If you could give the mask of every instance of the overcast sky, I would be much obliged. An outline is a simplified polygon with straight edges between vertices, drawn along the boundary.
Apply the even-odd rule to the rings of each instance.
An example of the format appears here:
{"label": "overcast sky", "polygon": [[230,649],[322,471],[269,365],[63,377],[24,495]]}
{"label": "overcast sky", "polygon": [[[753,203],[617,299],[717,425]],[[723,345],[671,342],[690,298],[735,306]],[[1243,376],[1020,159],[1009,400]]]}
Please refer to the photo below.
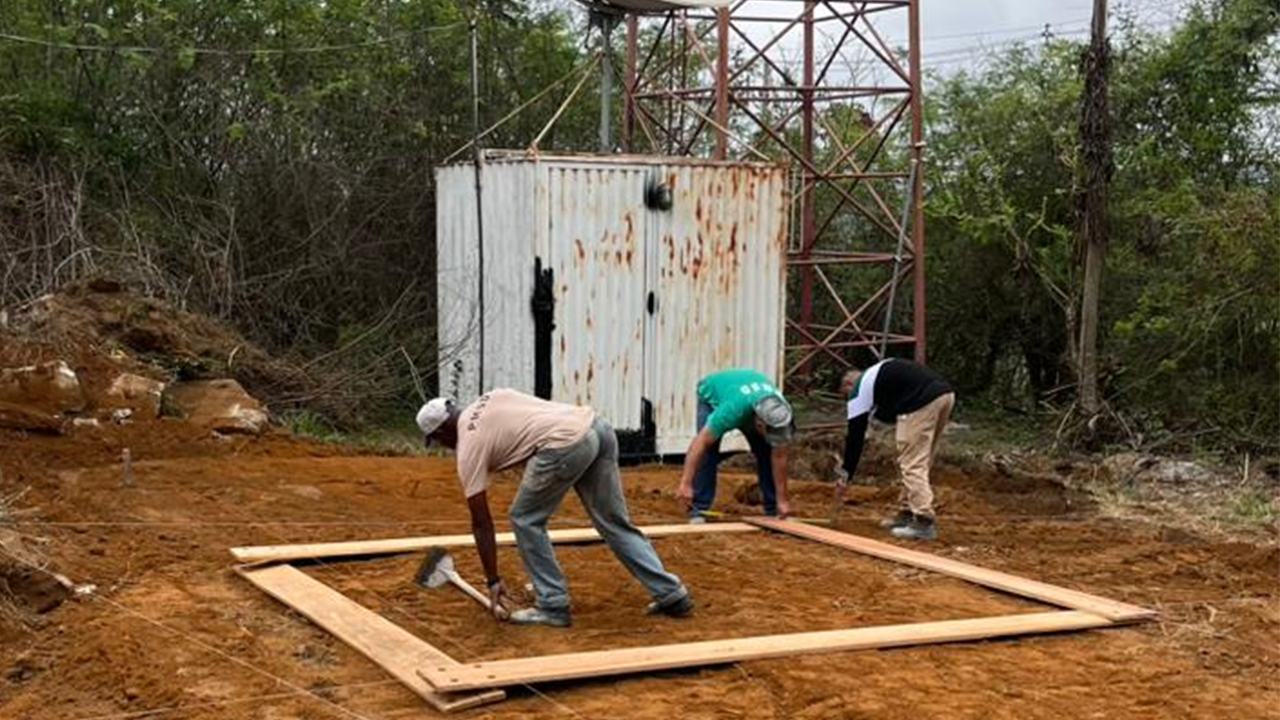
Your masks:
{"label": "overcast sky", "polygon": [[[921,23],[923,62],[926,68],[945,73],[973,66],[989,51],[1021,42],[1040,42],[1046,30],[1054,37],[1085,38],[1087,34],[1092,7],[1092,0],[921,0]],[[1110,15],[1114,24],[1120,16],[1131,17],[1144,27],[1159,31],[1167,30],[1194,0],[1111,0]],[[876,13],[875,25],[891,46],[905,46],[907,38],[907,13],[905,9]],[[794,1],[750,0],[740,14],[764,14],[795,17],[798,3]],[[797,26],[780,46],[786,48],[786,56],[798,63],[802,34]],[[751,36],[762,42],[774,34],[761,25],[751,25]],[[839,24],[834,22],[821,25],[829,43],[834,43]],[[831,13],[821,8],[819,15]]]}
{"label": "overcast sky", "polygon": [[[1046,30],[1055,36],[1081,38],[1087,36],[1092,7],[1090,0],[923,0],[921,11],[922,52],[925,65],[943,71],[963,66],[982,55],[983,48],[1038,40]],[[1140,25],[1158,30],[1170,27],[1191,1],[1187,0],[1133,0],[1109,3],[1112,22],[1122,15],[1135,18]],[[905,21],[893,29],[896,36],[905,39]]]}

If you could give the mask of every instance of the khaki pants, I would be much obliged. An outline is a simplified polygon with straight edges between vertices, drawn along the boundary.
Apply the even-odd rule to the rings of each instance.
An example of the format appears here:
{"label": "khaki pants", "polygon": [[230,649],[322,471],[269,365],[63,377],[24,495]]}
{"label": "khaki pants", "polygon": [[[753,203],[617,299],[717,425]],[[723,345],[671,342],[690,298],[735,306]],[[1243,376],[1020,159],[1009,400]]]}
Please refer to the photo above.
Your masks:
{"label": "khaki pants", "polygon": [[903,485],[903,504],[915,514],[934,516],[933,497],[930,481],[931,467],[955,402],[955,393],[946,393],[915,412],[901,415],[896,420],[896,442]]}

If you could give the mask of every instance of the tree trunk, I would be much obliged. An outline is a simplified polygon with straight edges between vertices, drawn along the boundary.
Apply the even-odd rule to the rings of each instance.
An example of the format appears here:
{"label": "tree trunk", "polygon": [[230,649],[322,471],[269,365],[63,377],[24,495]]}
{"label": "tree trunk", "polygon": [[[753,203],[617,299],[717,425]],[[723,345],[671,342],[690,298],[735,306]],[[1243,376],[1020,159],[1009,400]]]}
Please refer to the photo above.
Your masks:
{"label": "tree trunk", "polygon": [[1110,122],[1107,103],[1107,78],[1109,62],[1109,48],[1106,35],[1107,0],[1094,0],[1091,43],[1085,58],[1085,81],[1079,127],[1079,136],[1083,165],[1083,185],[1079,198],[1078,239],[1084,255],[1084,272],[1080,313],[1079,362],[1079,401],[1082,412],[1089,417],[1100,412],[1101,403],[1098,385],[1098,362],[1097,343],[1100,287],[1107,241],[1107,185],[1112,166],[1110,142]]}

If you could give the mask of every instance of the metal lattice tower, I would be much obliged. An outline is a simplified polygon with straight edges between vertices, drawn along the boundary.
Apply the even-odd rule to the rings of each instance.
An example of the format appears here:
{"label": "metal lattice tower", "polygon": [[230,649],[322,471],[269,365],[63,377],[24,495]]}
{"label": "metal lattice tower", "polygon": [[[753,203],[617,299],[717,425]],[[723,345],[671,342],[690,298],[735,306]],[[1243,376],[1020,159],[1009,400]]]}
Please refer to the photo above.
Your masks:
{"label": "metal lattice tower", "polygon": [[[792,237],[788,257],[788,308],[785,376],[802,382],[823,368],[845,368],[863,349],[880,358],[893,346],[913,346],[916,360],[925,360],[925,297],[919,0],[781,0],[763,3],[740,0],[729,9],[683,9],[659,14],[627,14],[622,140],[625,151],[731,159],[786,160],[794,172]],[[885,22],[902,21],[904,12],[908,43],[905,51],[890,46],[880,28]]]}

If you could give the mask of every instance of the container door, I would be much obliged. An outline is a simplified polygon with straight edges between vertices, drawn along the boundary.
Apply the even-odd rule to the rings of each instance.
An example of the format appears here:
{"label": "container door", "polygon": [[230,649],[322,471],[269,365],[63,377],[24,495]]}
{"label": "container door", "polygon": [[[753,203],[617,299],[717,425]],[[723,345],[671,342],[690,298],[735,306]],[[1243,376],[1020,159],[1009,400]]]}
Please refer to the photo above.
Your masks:
{"label": "container door", "polygon": [[547,189],[550,265],[554,273],[555,327],[552,333],[552,399],[593,407],[618,430],[620,436],[642,430],[645,323],[645,262],[641,252],[645,220],[643,210],[644,173],[639,169],[598,164],[548,163]]}
{"label": "container door", "polygon": [[[700,378],[713,371],[733,367],[754,367],[779,381],[785,288],[783,281],[787,215],[785,172],[779,168],[748,166],[679,165],[668,168],[664,173],[671,195],[671,209],[650,214],[654,271],[650,273],[650,286],[656,297],[657,312],[650,325],[646,386],[654,401],[658,453],[683,454],[696,431],[696,387]],[[735,432],[722,446],[726,450],[746,449],[745,440]]]}

